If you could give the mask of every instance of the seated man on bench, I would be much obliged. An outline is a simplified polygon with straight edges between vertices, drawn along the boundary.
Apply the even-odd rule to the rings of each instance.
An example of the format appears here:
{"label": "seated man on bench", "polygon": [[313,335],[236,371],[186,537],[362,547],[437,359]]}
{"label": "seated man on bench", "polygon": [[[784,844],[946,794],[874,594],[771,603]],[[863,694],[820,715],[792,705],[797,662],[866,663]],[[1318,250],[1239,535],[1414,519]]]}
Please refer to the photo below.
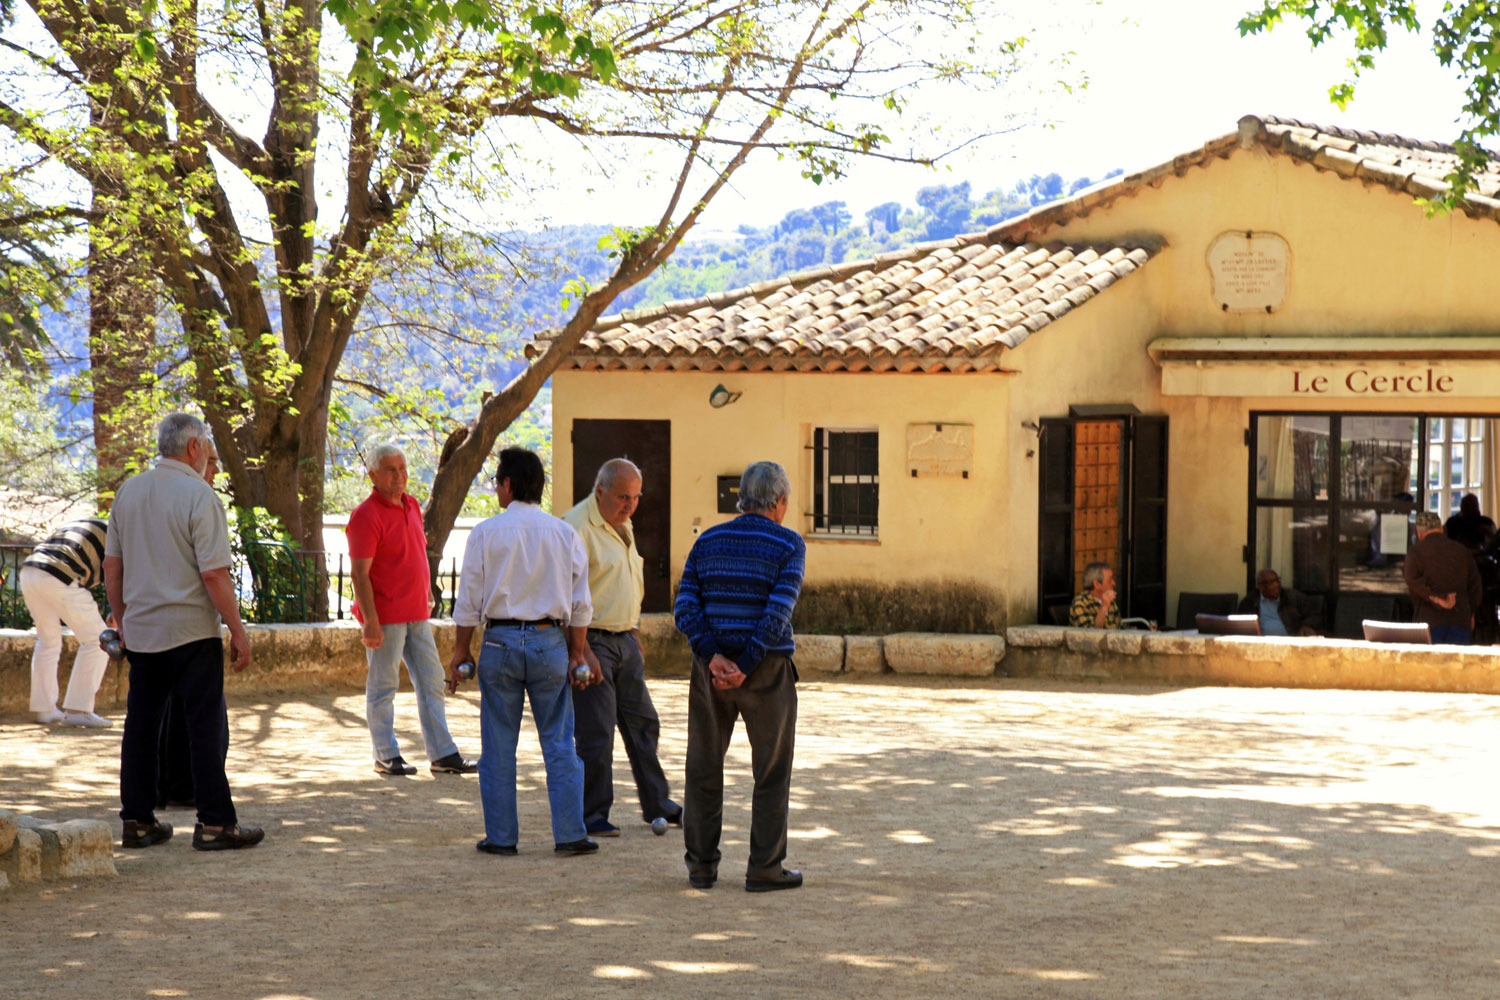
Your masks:
{"label": "seated man on bench", "polygon": [[1310,603],[1304,595],[1283,587],[1276,572],[1268,567],[1259,571],[1256,578],[1256,591],[1242,599],[1237,609],[1238,614],[1258,614],[1262,636],[1318,636],[1322,617],[1310,608]]}

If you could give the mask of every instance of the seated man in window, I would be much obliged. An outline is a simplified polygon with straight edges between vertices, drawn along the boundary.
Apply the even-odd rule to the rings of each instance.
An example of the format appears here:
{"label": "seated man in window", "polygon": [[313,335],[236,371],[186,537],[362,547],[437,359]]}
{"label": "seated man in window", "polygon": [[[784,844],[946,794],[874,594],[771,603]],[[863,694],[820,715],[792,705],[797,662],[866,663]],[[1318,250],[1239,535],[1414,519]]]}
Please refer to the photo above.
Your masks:
{"label": "seated man in window", "polygon": [[1079,628],[1096,628],[1117,630],[1122,628],[1121,617],[1116,597],[1114,571],[1107,563],[1093,562],[1084,567],[1082,579],[1083,590],[1072,600],[1069,611],[1069,626]]}
{"label": "seated man in window", "polygon": [[1237,614],[1258,614],[1262,636],[1318,636],[1322,617],[1312,609],[1306,597],[1293,590],[1283,588],[1278,574],[1268,567],[1258,572],[1256,579],[1256,593],[1249,594],[1239,604]]}

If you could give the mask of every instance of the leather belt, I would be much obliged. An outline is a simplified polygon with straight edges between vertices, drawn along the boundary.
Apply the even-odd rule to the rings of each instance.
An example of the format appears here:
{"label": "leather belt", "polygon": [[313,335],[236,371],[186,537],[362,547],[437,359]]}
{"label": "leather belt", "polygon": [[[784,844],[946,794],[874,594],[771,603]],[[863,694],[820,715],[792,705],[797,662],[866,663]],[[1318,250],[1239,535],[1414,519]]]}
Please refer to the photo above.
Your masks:
{"label": "leather belt", "polygon": [[560,627],[560,623],[556,620],[552,619],[524,620],[505,618],[507,619],[489,618],[487,622],[487,628],[503,627],[512,628],[521,628],[530,627],[541,629]]}
{"label": "leather belt", "polygon": [[589,627],[587,631],[591,633],[614,636],[630,634],[633,630],[628,629],[624,630],[611,630]]}

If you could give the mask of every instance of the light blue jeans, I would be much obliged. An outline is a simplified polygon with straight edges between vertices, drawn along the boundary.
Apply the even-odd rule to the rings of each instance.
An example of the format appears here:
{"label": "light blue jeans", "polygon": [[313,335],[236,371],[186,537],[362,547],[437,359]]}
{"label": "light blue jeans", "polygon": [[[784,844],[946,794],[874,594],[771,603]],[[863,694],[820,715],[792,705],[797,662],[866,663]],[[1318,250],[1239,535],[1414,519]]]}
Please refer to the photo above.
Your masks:
{"label": "light blue jeans", "polygon": [[494,627],[485,631],[477,670],[481,696],[481,725],[482,747],[478,775],[487,841],[497,845],[517,845],[519,835],[516,794],[516,752],[525,696],[529,696],[544,760],[554,842],[559,845],[586,837],[583,815],[583,767],[574,747],[574,717],[568,677],[568,656],[563,628]]}
{"label": "light blue jeans", "polygon": [[444,702],[444,670],[440,661],[429,622],[423,621],[382,625],[383,641],[379,649],[366,649],[369,668],[367,679],[367,719],[375,760],[388,760],[400,754],[394,728],[394,699],[399,686],[399,665],[404,661],[416,695],[420,725],[428,760],[435,761],[456,752],[457,747],[448,730]]}

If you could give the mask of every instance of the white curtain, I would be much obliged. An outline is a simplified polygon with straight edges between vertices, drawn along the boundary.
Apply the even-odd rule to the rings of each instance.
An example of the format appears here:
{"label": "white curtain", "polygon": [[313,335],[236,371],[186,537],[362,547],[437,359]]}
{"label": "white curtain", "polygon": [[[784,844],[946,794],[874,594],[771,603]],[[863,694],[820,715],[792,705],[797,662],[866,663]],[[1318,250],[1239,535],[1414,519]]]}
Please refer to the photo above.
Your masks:
{"label": "white curtain", "polygon": [[1500,419],[1491,418],[1483,421],[1483,456],[1480,463],[1481,475],[1481,485],[1477,495],[1480,500],[1482,512],[1493,519],[1497,518],[1497,511],[1500,511],[1500,446],[1500,438],[1496,438],[1500,431]]}
{"label": "white curtain", "polygon": [[[1257,472],[1257,497],[1292,499],[1295,481],[1293,437],[1293,416],[1261,417],[1257,437],[1260,460]],[[1252,569],[1272,568],[1294,587],[1292,510],[1281,508],[1261,508],[1269,524],[1262,522],[1257,539],[1257,565]]]}

